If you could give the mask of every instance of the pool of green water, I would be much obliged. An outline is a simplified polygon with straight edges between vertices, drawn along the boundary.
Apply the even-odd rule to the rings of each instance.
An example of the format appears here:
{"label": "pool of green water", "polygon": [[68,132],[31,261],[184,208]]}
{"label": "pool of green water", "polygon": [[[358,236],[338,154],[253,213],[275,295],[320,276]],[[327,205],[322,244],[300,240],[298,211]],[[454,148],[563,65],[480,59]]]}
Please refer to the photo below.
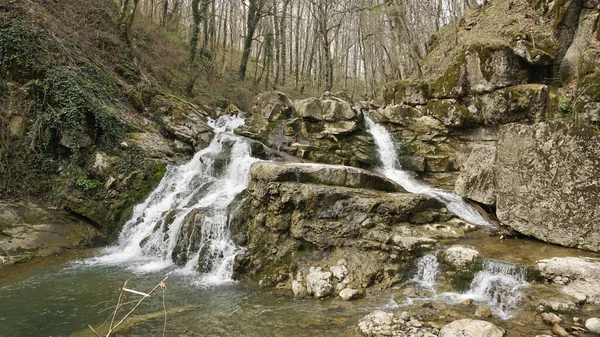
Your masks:
{"label": "pool of green water", "polygon": [[[340,300],[319,301],[312,299],[295,299],[286,292],[269,291],[238,282],[209,286],[198,284],[196,277],[171,275],[166,283],[165,302],[168,310],[166,336],[352,336],[358,320],[372,309],[385,307],[388,298],[367,299],[356,302],[344,302]],[[86,257],[77,252],[66,256],[44,259],[0,270],[0,336],[6,337],[39,336],[94,336],[87,329],[88,323],[97,328],[110,316],[123,282],[129,280],[128,288],[146,292],[150,290],[164,277],[166,273],[136,274],[124,267],[112,266],[90,266],[76,262]],[[114,336],[162,336],[164,320],[161,290],[147,299],[137,312],[136,324],[123,327]],[[138,295],[130,294],[128,300],[140,299]]]}

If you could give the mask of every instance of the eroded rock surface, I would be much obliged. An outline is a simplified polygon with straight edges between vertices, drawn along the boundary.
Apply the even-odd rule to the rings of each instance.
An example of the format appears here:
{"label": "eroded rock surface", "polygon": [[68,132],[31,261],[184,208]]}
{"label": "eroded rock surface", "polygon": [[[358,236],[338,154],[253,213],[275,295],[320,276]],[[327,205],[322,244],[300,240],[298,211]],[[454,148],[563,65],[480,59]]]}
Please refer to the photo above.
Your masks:
{"label": "eroded rock surface", "polygon": [[555,122],[556,123],[539,123],[531,126],[512,124],[502,127],[498,143],[495,166],[497,205],[497,215],[501,221],[523,234],[535,237],[546,242],[595,251],[600,251],[600,233],[597,229],[600,209],[594,205],[600,205],[600,134],[591,128]]}
{"label": "eroded rock surface", "polygon": [[[251,179],[245,204],[243,218],[247,227],[247,252],[237,257],[235,271],[238,278],[247,277],[255,279],[265,285],[277,285],[291,288],[290,280],[296,280],[294,287],[299,294],[312,267],[320,267],[322,272],[332,275],[331,282],[338,293],[347,288],[360,290],[378,284],[385,286],[394,280],[402,279],[411,269],[410,265],[421,253],[435,248],[438,239],[466,232],[461,222],[448,222],[452,217],[437,200],[423,196],[400,192],[388,192],[398,190],[395,184],[372,173],[349,167],[313,164],[294,164],[256,163],[251,167]],[[436,230],[437,226],[456,229],[447,231]]]}
{"label": "eroded rock surface", "polygon": [[0,267],[27,261],[33,258],[54,255],[70,249],[90,247],[106,244],[105,235],[87,222],[61,211],[51,209],[46,205],[29,202],[20,202],[14,203],[0,202]]}

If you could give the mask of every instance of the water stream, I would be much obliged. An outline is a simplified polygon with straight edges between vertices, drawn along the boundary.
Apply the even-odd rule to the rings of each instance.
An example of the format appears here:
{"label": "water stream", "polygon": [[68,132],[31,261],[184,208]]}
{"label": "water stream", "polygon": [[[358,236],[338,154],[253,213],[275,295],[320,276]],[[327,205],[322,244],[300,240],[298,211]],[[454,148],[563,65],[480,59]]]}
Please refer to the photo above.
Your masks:
{"label": "water stream", "polygon": [[208,147],[196,153],[190,161],[180,166],[169,166],[165,175],[157,187],[144,202],[135,207],[132,218],[124,225],[117,243],[108,249],[100,256],[87,260],[88,265],[124,265],[137,272],[151,272],[163,270],[172,266],[174,251],[184,256],[185,265],[174,271],[185,274],[197,274],[199,268],[203,273],[201,283],[221,283],[231,280],[233,260],[236,254],[240,253],[242,248],[236,246],[231,239],[228,223],[228,207],[242,191],[246,189],[249,182],[249,170],[251,165],[259,160],[251,156],[249,145],[245,139],[233,134],[234,129],[244,124],[244,119],[237,117],[223,116],[218,119],[209,121],[209,125],[214,129],[215,136]]}
{"label": "water stream", "polygon": [[391,134],[381,125],[375,123],[369,117],[365,115],[365,119],[367,130],[373,137],[377,146],[379,157],[383,165],[379,169],[380,173],[399,184],[407,191],[412,193],[426,195],[432,197],[446,205],[448,210],[467,222],[478,225],[488,227],[495,227],[484,219],[478,211],[453,192],[430,187],[430,186],[413,178],[411,172],[403,170],[397,156],[397,147]]}
{"label": "water stream", "polygon": [[526,268],[518,265],[492,260],[485,260],[482,267],[482,270],[476,273],[467,291],[461,293],[453,292],[435,293],[436,277],[439,271],[439,266],[436,255],[428,254],[420,258],[417,264],[417,270],[413,280],[417,284],[421,287],[434,291],[434,295],[433,299],[455,304],[462,302],[468,299],[472,300],[479,305],[489,306],[494,314],[500,318],[505,320],[511,318],[516,311],[517,307],[523,296],[523,289],[528,286]]}

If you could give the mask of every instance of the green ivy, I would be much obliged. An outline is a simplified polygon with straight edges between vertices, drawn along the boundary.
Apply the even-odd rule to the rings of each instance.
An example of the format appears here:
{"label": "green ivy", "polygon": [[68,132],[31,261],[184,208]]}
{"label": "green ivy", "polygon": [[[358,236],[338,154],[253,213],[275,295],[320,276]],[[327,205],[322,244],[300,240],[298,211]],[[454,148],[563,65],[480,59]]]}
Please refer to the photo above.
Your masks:
{"label": "green ivy", "polygon": [[94,189],[102,185],[103,184],[99,181],[94,179],[90,179],[86,176],[80,176],[76,181],[76,186],[82,188],[86,191],[89,191]]}
{"label": "green ivy", "polygon": [[39,146],[45,147],[59,141],[59,137],[67,137],[71,145],[74,160],[78,159],[79,149],[88,138],[95,144],[108,148],[112,148],[116,146],[127,130],[126,124],[119,118],[116,109],[109,103],[111,92],[106,89],[99,89],[95,82],[89,80],[89,75],[85,73],[76,73],[72,70],[60,66],[49,68],[43,81],[37,81],[31,84],[36,97],[30,108],[30,113],[36,125],[39,125],[41,137],[37,140]]}
{"label": "green ivy", "polygon": [[10,27],[0,28],[0,77],[5,77],[11,80],[17,80],[25,78],[31,75],[36,63],[35,57],[36,53],[35,47],[32,42],[33,38],[23,31],[15,27],[9,26]]}

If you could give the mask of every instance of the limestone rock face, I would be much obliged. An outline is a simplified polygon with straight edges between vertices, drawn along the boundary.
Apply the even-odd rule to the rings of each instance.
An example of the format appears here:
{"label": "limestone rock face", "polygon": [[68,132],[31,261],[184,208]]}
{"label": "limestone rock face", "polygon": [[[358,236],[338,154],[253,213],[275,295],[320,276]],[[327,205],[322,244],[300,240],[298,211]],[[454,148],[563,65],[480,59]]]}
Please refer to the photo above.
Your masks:
{"label": "limestone rock face", "polygon": [[183,100],[175,96],[165,95],[160,95],[153,98],[150,109],[163,116],[162,121],[165,128],[175,138],[180,141],[193,147],[194,151],[198,151],[206,146],[212,138],[213,132],[207,123],[207,113],[203,111],[200,107],[192,103]]}
{"label": "limestone rock face", "polygon": [[292,182],[345,187],[370,189],[388,192],[397,192],[404,190],[394,182],[380,175],[364,170],[352,167],[333,165],[301,163],[290,163],[284,164],[268,163],[257,163],[252,166],[250,171],[251,179],[255,181],[284,182]]}
{"label": "limestone rock face", "polygon": [[[315,164],[280,164],[263,162],[254,164],[251,169],[251,179],[248,189],[248,196],[243,206],[243,221],[247,227],[247,250],[236,258],[234,277],[254,279],[266,285],[289,287],[290,273],[301,273],[308,276],[310,267],[319,266],[334,275],[333,281],[338,292],[345,288],[364,289],[377,284],[386,284],[403,277],[410,269],[410,264],[422,253],[434,248],[438,239],[465,232],[460,223],[447,221],[452,218],[438,201],[428,197],[401,192],[390,192],[398,189],[395,185],[384,178],[356,168]],[[431,230],[431,222],[438,226],[449,226],[449,231]],[[296,281],[305,279],[295,277]]]}
{"label": "limestone rock face", "polygon": [[492,145],[478,145],[473,148],[467,158],[462,163],[460,174],[456,182],[455,191],[462,196],[487,205],[494,205],[496,201],[495,190],[495,186],[494,165],[496,153],[496,147]]}
{"label": "limestone rock face", "polygon": [[377,165],[378,161],[374,142],[371,135],[367,133],[363,115],[353,108],[352,103],[346,98],[327,93],[320,98],[310,98],[298,101],[290,101],[285,94],[279,92],[263,93],[258,96],[245,125],[236,129],[236,133],[259,141],[272,148],[303,159],[315,162],[330,164],[340,164],[366,168],[371,168]]}
{"label": "limestone rock face", "polygon": [[493,324],[485,321],[468,319],[460,319],[462,320],[457,320],[443,327],[440,331],[439,337],[459,337],[463,336],[478,337],[500,337],[504,336],[504,331],[501,330]]}
{"label": "limestone rock face", "polygon": [[584,303],[600,304],[600,262],[583,258],[568,257],[564,258],[554,258],[545,260],[541,260],[537,263],[537,267],[541,275],[554,283],[564,285],[561,291],[566,294],[574,297]]}
{"label": "limestone rock face", "polygon": [[499,220],[524,234],[535,237],[546,242],[595,251],[600,251],[600,232],[596,230],[600,216],[600,209],[592,205],[600,205],[600,135],[595,130],[582,126],[543,122],[531,126],[512,124],[502,126],[498,143],[495,168],[497,204],[497,213]]}
{"label": "limestone rock face", "polygon": [[14,203],[0,202],[0,252],[0,268],[14,263],[27,261],[33,258],[53,255],[69,249],[91,247],[106,243],[105,235],[89,224],[71,217],[65,212],[48,209],[47,205],[38,204],[30,202],[22,202]]}

